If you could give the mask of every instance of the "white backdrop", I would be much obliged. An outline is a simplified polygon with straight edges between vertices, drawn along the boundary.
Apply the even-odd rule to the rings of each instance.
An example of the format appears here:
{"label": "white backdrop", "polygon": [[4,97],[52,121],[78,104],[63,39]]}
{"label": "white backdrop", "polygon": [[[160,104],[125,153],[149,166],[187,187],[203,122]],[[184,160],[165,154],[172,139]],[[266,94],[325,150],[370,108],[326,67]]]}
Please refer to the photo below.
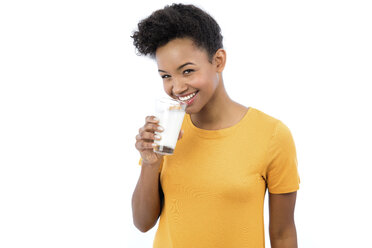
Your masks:
{"label": "white backdrop", "polygon": [[[155,62],[148,58],[137,56],[130,37],[138,22],[155,10],[171,3],[167,1],[85,1],[81,0],[51,1],[0,1],[0,247],[151,247],[157,226],[146,233],[141,233],[132,224],[131,197],[140,172],[138,164],[139,154],[135,147],[135,137],[146,116],[152,113],[151,103],[155,97],[164,93]],[[223,5],[214,1],[198,1],[192,2],[209,12],[221,26],[228,61],[223,74],[227,91],[232,99],[246,106],[251,106],[281,120],[290,128],[296,144],[301,182],[295,213],[299,247],[370,247],[371,204],[369,198],[371,186],[369,172],[372,165],[371,153],[372,127],[371,113],[372,53],[372,10],[370,1],[336,1],[324,0],[300,1],[261,1],[241,2],[229,1]],[[269,219],[266,207],[265,222]]]}

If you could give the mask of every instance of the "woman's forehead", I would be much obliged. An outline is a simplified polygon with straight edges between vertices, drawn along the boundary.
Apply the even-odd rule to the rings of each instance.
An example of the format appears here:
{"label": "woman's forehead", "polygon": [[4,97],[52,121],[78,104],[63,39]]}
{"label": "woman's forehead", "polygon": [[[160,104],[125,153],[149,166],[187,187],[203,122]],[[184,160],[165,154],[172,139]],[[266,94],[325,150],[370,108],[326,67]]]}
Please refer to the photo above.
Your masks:
{"label": "woman's forehead", "polygon": [[192,40],[185,38],[182,39],[176,39],[169,42],[165,46],[159,47],[156,51],[156,55],[155,57],[159,68],[159,70],[161,66],[169,66],[171,65],[176,67],[180,64],[188,62],[196,63],[200,63],[207,58],[207,53],[201,49],[196,46]]}

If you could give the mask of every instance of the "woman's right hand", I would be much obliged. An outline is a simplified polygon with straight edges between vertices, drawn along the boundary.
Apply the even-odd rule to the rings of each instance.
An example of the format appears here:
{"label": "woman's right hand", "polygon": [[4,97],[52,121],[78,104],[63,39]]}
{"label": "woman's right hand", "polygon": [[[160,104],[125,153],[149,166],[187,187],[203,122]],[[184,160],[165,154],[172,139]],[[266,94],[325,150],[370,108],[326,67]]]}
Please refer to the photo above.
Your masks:
{"label": "woman's right hand", "polygon": [[[159,133],[163,131],[158,123],[159,121],[155,119],[155,116],[147,116],[145,119],[145,125],[139,129],[139,132],[136,137],[136,142],[135,147],[140,153],[143,163],[155,165],[153,164],[160,164],[162,159],[164,155],[156,153],[153,150],[154,140],[161,140],[161,134],[159,134],[159,137],[155,137],[155,131]],[[180,131],[178,139],[182,138],[183,132],[184,131]]]}

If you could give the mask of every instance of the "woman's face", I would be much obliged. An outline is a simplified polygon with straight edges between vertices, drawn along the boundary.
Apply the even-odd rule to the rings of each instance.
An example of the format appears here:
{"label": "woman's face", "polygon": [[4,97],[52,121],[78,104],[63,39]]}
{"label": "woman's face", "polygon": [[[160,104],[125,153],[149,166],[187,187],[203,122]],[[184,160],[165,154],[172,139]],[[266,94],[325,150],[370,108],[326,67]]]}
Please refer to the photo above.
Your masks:
{"label": "woman's face", "polygon": [[[185,38],[180,39],[178,38],[171,41],[156,50],[156,59],[160,76],[162,77],[164,90],[169,96],[187,103],[186,112],[190,114],[199,112],[209,101],[213,96],[218,85],[219,78],[218,74],[219,70],[215,62],[209,63],[207,52],[198,48],[194,45],[192,40]],[[188,96],[193,93],[197,94],[189,99],[181,97],[183,96]]]}

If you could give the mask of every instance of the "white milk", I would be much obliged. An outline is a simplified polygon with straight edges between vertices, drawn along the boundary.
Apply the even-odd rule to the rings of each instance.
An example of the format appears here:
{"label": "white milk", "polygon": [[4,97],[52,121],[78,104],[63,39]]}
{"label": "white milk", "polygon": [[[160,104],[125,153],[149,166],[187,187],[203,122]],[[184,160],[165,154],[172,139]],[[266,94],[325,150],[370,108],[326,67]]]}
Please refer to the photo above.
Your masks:
{"label": "white milk", "polygon": [[161,140],[156,140],[156,142],[155,143],[159,145],[160,150],[158,151],[163,151],[165,152],[169,150],[171,154],[175,148],[184,117],[185,113],[185,111],[181,110],[171,110],[167,111],[164,111],[157,116],[160,120],[158,124],[164,128],[164,132],[156,132],[157,134],[161,136]]}
{"label": "white milk", "polygon": [[156,140],[153,142],[159,145],[153,151],[166,155],[173,154],[174,149],[175,149],[179,134],[181,128],[185,113],[184,109],[180,108],[172,108],[166,107],[168,108],[156,108],[156,115],[159,119],[159,125],[164,128],[164,132],[154,132],[161,136],[161,140]]}

